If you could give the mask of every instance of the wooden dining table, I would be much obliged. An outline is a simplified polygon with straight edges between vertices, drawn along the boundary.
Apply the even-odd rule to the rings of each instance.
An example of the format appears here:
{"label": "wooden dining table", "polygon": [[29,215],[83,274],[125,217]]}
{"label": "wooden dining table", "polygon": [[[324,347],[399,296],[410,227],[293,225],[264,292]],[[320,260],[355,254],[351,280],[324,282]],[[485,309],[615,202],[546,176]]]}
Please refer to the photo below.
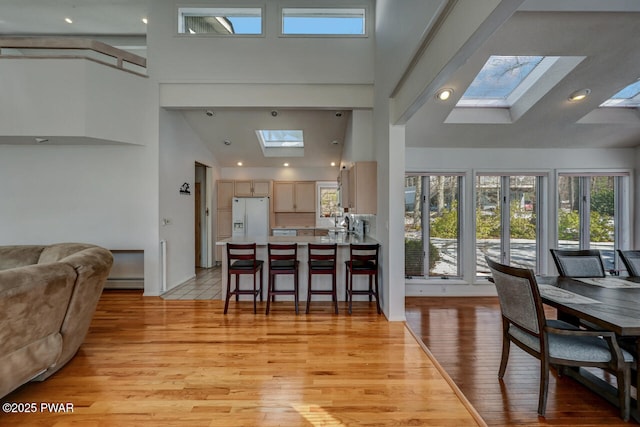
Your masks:
{"label": "wooden dining table", "polygon": [[[636,390],[640,380],[640,372],[638,358],[640,351],[640,277],[622,277],[610,276],[603,278],[581,278],[553,277],[538,277],[538,283],[542,299],[544,303],[557,309],[559,318],[576,324],[580,321],[601,330],[611,331],[628,343],[633,351],[635,346],[636,366]],[[583,369],[570,371],[577,375],[571,375],[577,380],[602,395],[613,404],[618,404],[614,389]],[[638,403],[640,399],[637,399],[632,411],[633,418],[640,422]]]}

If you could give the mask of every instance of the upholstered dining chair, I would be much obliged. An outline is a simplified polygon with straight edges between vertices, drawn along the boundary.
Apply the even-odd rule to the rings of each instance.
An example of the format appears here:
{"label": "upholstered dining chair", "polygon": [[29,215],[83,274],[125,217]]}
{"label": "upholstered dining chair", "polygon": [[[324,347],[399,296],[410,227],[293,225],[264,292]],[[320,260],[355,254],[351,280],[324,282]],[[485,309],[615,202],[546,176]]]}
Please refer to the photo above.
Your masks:
{"label": "upholstered dining chair", "polygon": [[624,265],[627,270],[629,276],[635,277],[640,276],[640,251],[636,250],[622,250],[618,249],[617,251]]}
{"label": "upholstered dining chair", "polygon": [[485,257],[497,289],[502,317],[503,333],[502,354],[498,377],[502,380],[506,370],[511,342],[540,361],[540,378],[538,414],[544,417],[546,406],[550,365],[557,365],[563,367],[598,367],[616,376],[618,389],[618,399],[622,418],[628,421],[630,414],[630,373],[634,358],[630,353],[620,348],[613,332],[584,330],[562,321],[546,319],[542,301],[533,270],[506,266]]}
{"label": "upholstered dining chair", "polygon": [[550,249],[551,253],[557,268],[560,276],[580,278],[593,277],[605,277],[605,271],[603,262],[601,256],[600,251],[592,249],[586,250],[568,250]]}

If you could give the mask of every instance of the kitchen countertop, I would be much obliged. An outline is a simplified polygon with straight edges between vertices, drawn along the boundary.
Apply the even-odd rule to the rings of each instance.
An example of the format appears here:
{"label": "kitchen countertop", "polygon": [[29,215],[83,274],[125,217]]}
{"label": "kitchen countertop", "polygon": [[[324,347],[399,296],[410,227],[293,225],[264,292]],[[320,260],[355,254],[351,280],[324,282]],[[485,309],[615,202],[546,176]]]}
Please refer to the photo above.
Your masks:
{"label": "kitchen countertop", "polygon": [[258,246],[265,246],[269,243],[296,243],[303,246],[312,243],[329,244],[336,243],[340,246],[346,246],[350,244],[374,244],[379,243],[377,240],[368,236],[360,237],[354,234],[338,233],[337,235],[321,236],[276,236],[242,237],[232,237],[216,242],[217,245],[223,245],[227,243],[251,243],[255,242]]}

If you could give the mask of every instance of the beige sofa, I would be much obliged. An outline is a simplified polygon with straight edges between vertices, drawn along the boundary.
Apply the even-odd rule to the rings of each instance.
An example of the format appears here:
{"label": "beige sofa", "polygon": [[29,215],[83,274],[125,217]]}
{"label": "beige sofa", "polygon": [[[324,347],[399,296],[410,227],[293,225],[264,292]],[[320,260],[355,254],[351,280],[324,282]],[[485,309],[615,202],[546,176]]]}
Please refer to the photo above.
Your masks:
{"label": "beige sofa", "polygon": [[32,380],[41,381],[49,377],[63,366],[76,354],[86,335],[113,261],[111,252],[98,246],[78,243],[61,243],[47,246],[0,246],[0,397],[4,396],[23,384]]}

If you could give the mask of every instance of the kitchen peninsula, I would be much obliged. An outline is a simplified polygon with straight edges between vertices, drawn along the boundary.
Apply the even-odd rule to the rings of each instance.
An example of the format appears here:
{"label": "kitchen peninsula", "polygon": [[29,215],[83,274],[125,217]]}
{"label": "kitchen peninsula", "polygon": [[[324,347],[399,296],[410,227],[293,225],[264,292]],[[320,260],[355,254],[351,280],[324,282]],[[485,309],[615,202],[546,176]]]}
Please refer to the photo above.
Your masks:
{"label": "kitchen peninsula", "polygon": [[[349,260],[349,244],[375,244],[380,243],[373,238],[366,236],[362,237],[353,233],[337,232],[339,233],[330,232],[327,236],[265,236],[243,237],[231,237],[217,242],[217,246],[222,246],[222,286],[221,299],[224,300],[227,290],[227,264],[226,243],[257,243],[257,259],[264,261],[263,276],[263,299],[267,296],[268,273],[268,264],[267,243],[294,243],[298,244],[299,276],[299,288],[300,308],[304,309],[307,294],[308,282],[308,251],[307,247],[309,243],[328,244],[336,243],[338,247],[337,258],[337,293],[339,301],[344,301],[345,291],[345,261]],[[331,277],[322,275],[314,277],[314,288],[331,289]],[[285,288],[293,288],[293,277],[280,277],[277,286]],[[359,289],[365,289],[368,284],[365,277],[354,277],[354,288]],[[331,301],[331,295],[313,295],[313,301]],[[250,287],[251,277],[240,277],[242,288]],[[293,301],[293,296],[278,296],[276,301]],[[367,297],[354,295],[354,301],[367,300]],[[251,296],[241,295],[239,300],[252,300]]]}

